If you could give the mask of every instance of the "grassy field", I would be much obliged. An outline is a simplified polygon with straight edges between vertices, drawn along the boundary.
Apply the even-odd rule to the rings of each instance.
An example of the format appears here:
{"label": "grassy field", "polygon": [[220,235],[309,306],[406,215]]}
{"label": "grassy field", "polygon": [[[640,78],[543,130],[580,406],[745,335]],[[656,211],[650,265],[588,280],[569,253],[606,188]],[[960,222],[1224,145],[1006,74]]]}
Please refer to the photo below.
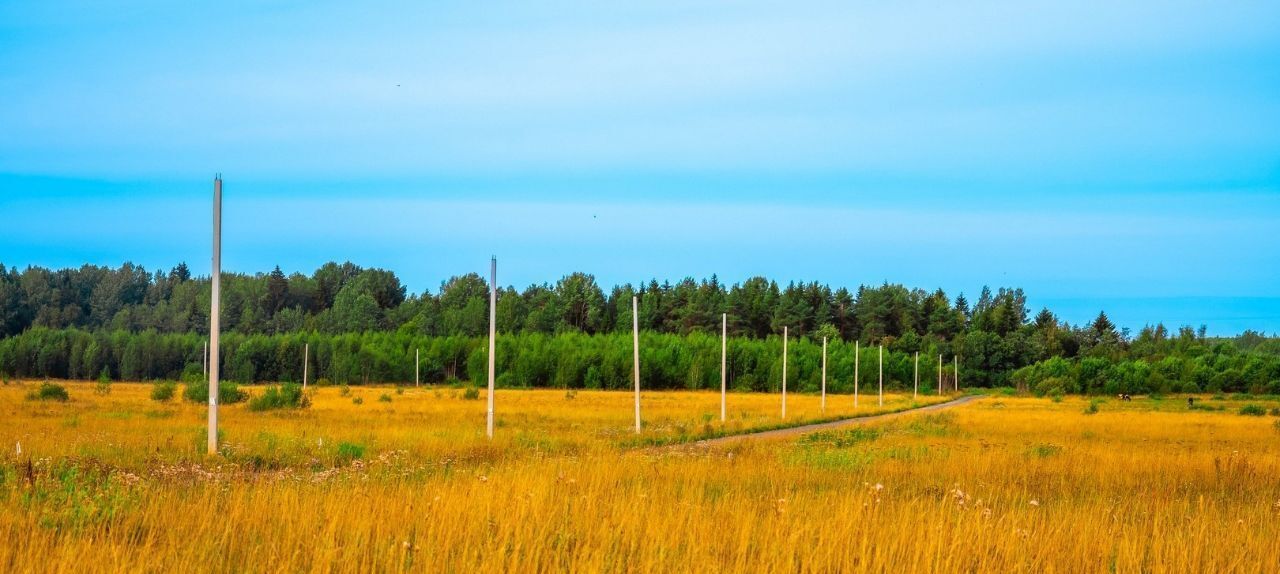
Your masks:
{"label": "grassy field", "polygon": [[[241,405],[223,408],[224,454],[204,456],[204,406],[150,400],[148,385],[115,384],[108,395],[95,394],[93,383],[71,383],[69,403],[26,400],[36,382],[0,388],[0,570],[24,571],[419,571],[442,572],[571,571],[781,571],[1274,572],[1280,522],[1280,435],[1276,416],[1240,416],[1242,406],[1280,407],[1274,400],[1200,399],[1209,410],[1189,410],[1183,398],[1098,401],[1094,414],[1087,399],[990,398],[955,409],[779,441],[747,441],[716,449],[658,444],[779,425],[777,395],[730,394],[728,424],[718,422],[718,393],[646,392],[644,398],[645,433],[633,434],[630,393],[507,390],[497,395],[499,422],[495,441],[484,439],[484,396],[469,401],[459,389],[319,388],[309,410],[251,412]],[[789,396],[790,423],[851,415],[852,397],[832,396],[824,416],[814,395]],[[911,407],[911,396],[889,395],[884,411]],[[858,414],[872,414],[875,397],[864,396]]]}

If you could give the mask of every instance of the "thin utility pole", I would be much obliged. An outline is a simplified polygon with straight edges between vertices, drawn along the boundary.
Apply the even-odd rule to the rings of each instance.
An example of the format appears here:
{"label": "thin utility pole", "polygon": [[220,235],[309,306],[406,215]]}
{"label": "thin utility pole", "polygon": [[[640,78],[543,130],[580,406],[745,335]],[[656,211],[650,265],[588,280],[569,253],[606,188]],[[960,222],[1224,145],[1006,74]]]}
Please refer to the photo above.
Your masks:
{"label": "thin utility pole", "polygon": [[879,406],[883,407],[883,346],[882,343],[879,347]]}
{"label": "thin utility pole", "polygon": [[219,350],[220,324],[221,256],[222,198],[222,181],[219,175],[214,182],[212,267],[211,284],[210,336],[208,370],[209,374],[207,449],[209,455],[217,454],[218,444],[217,429],[218,431]]}
{"label": "thin utility pole", "polygon": [[302,381],[302,387],[304,391],[307,387],[309,370],[309,343],[304,343],[304,369]]}
{"label": "thin utility pole", "polygon": [[203,345],[202,358],[202,373],[206,383],[208,382],[208,341],[207,338]]}
{"label": "thin utility pole", "polygon": [[787,358],[788,327],[784,326],[782,377],[782,394],[781,411],[782,419],[786,420],[787,392]]}
{"label": "thin utility pole", "polygon": [[859,372],[860,360],[859,351],[860,341],[856,340],[855,343],[855,361],[854,384],[854,408],[857,409],[859,405],[859,391],[860,381]]}
{"label": "thin utility pole", "polygon": [[943,391],[942,367],[943,361],[943,357],[940,353],[938,356],[938,395],[942,397]]}
{"label": "thin utility pole", "polygon": [[726,369],[727,361],[727,313],[722,313],[722,349],[721,372],[721,392],[720,419],[722,423],[726,421],[726,405],[727,373]]}
{"label": "thin utility pole", "polygon": [[914,369],[914,382],[913,399],[918,398],[919,382],[919,351],[915,352]]}
{"label": "thin utility pole", "polygon": [[633,372],[635,391],[635,431],[638,435],[641,431],[640,388],[640,362],[638,320],[638,297],[633,295],[632,307],[633,315]]}
{"label": "thin utility pole", "polygon": [[959,387],[958,380],[959,382],[958,356],[953,356],[954,366],[954,391],[958,392]]}
{"label": "thin utility pole", "polygon": [[415,387],[420,387],[420,349],[415,347]]}
{"label": "thin utility pole", "polygon": [[821,394],[821,411],[825,414],[826,396],[827,361],[827,337],[823,336],[822,369]]}
{"label": "thin utility pole", "polygon": [[497,295],[496,278],[496,256],[491,256],[491,270],[489,318],[488,379],[487,412],[487,435],[489,439],[493,439],[494,429],[494,404],[496,361],[495,353],[496,349],[496,299]]}

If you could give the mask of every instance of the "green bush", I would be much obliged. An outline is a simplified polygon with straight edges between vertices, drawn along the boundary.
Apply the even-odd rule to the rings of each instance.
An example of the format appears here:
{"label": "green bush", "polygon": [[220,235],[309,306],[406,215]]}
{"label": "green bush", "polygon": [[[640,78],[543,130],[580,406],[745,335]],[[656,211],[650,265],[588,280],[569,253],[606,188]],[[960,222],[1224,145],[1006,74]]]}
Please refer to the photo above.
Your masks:
{"label": "green bush", "polygon": [[110,393],[112,380],[107,369],[104,367],[99,376],[95,389],[95,393],[99,395],[106,395]]}
{"label": "green bush", "polygon": [[1087,415],[1091,415],[1095,414],[1099,412],[1099,407],[1100,401],[1096,399],[1090,401],[1089,405],[1084,409],[1083,413]]}
{"label": "green bush", "polygon": [[1060,396],[1066,393],[1067,383],[1064,379],[1057,377],[1047,377],[1038,383],[1034,388],[1034,393],[1040,396],[1052,396],[1056,395]]}
{"label": "green bush", "polygon": [[303,392],[300,384],[294,383],[283,383],[285,384],[270,387],[261,395],[250,400],[248,406],[251,411],[261,411],[290,408],[299,409],[309,407],[310,401]]}
{"label": "green bush", "polygon": [[479,391],[478,387],[471,386],[467,388],[464,392],[462,398],[465,400],[477,400],[479,397]]}
{"label": "green bush", "polygon": [[69,394],[65,387],[56,383],[45,382],[37,389],[27,395],[28,400],[53,401],[65,402],[69,400]]}
{"label": "green bush", "polygon": [[1243,406],[1239,411],[1239,415],[1252,416],[1262,416],[1266,415],[1266,409],[1261,406],[1253,404]]}
{"label": "green bush", "polygon": [[331,386],[332,382],[327,378],[321,377],[315,381],[316,386],[324,387]]}
{"label": "green bush", "polygon": [[362,405],[364,401],[361,397],[357,396],[352,399],[352,403],[356,405]]}
{"label": "green bush", "polygon": [[[218,398],[220,404],[232,404],[242,402],[247,399],[247,395],[236,383],[227,381],[220,381],[219,387]],[[188,401],[198,403],[207,403],[209,398],[209,387],[206,381],[187,383],[183,396]]]}
{"label": "green bush", "polygon": [[388,403],[392,402],[392,398],[389,394],[385,393],[384,393],[379,397],[379,401]]}
{"label": "green bush", "polygon": [[340,385],[340,396],[346,397],[351,395],[351,391],[349,385],[345,383]]}
{"label": "green bush", "polygon": [[340,442],[337,446],[337,457],[340,461],[347,462],[362,458],[365,451],[365,447],[359,444],[346,442]]}
{"label": "green bush", "polygon": [[169,381],[160,381],[153,385],[150,395],[151,399],[157,401],[166,401],[170,400],[174,397],[176,390],[176,383]]}

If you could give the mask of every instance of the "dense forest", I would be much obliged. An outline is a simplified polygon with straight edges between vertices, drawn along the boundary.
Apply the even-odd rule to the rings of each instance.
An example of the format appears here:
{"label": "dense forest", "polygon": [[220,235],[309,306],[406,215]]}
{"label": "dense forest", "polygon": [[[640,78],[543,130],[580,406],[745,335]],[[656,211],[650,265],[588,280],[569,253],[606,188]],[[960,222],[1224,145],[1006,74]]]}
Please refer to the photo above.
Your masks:
{"label": "dense forest", "polygon": [[[877,347],[883,345],[886,385],[901,388],[913,385],[914,355],[920,353],[921,389],[936,388],[941,357],[941,376],[952,385],[956,356],[962,386],[1017,386],[1041,393],[1235,391],[1280,393],[1280,341],[1251,331],[1231,339],[1207,339],[1204,328],[1148,326],[1135,335],[1115,327],[1103,312],[1087,325],[1069,325],[1045,308],[1032,316],[1021,288],[983,289],[972,306],[965,297],[889,284],[834,289],[816,282],[780,284],[759,276],[728,287],[713,278],[614,286],[607,294],[589,274],[573,273],[553,284],[499,288],[497,311],[500,385],[621,388],[630,384],[631,297],[639,296],[643,382],[653,388],[718,388],[720,313],[728,313],[730,385],[739,390],[771,390],[781,385],[781,329],[791,332],[790,383],[802,391],[818,388],[823,336],[830,340],[829,386],[838,393],[852,390],[855,345],[861,348],[858,374],[863,386],[876,384]],[[410,294],[393,272],[330,262],[311,274],[223,275],[223,373],[242,382],[300,379],[303,344],[311,345],[311,372],[334,383],[413,382],[415,352],[420,354],[423,382],[481,380],[487,355],[488,283],[476,273],[452,277],[435,293]],[[208,327],[210,280],[193,276],[185,265],[153,273],[134,265],[53,270],[33,266],[21,271],[0,265],[0,375],[17,377],[167,379],[200,377]]]}

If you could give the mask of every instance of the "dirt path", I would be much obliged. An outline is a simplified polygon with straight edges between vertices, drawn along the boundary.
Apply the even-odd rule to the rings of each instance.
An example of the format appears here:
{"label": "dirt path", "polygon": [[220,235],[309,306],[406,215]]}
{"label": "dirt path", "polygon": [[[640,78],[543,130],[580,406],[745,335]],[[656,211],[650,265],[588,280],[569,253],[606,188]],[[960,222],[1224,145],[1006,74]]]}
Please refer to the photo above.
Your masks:
{"label": "dirt path", "polygon": [[681,446],[712,447],[722,446],[739,441],[763,439],[782,439],[818,431],[878,422],[909,415],[945,409],[961,405],[984,398],[984,395],[968,395],[949,401],[908,410],[800,426],[780,429],[740,434],[688,443]]}

